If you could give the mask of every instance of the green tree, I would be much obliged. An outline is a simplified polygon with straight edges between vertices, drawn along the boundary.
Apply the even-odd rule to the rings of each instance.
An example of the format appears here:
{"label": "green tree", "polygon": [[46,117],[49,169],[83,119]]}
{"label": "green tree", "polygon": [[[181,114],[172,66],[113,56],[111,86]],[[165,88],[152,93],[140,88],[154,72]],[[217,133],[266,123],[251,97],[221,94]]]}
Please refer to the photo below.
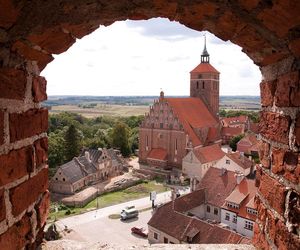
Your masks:
{"label": "green tree", "polygon": [[80,134],[78,130],[76,129],[74,125],[70,125],[65,134],[65,155],[66,161],[69,161],[79,154],[81,146],[80,138]]}
{"label": "green tree", "polygon": [[245,136],[242,134],[237,136],[236,136],[231,139],[229,143],[229,146],[233,149],[231,150],[236,151],[237,147],[237,143]]}
{"label": "green tree", "polygon": [[54,169],[65,162],[65,158],[64,145],[65,143],[62,131],[58,132],[60,133],[50,133],[48,137],[49,145],[48,161],[50,170]]}
{"label": "green tree", "polygon": [[115,126],[114,126],[112,130],[111,135],[112,146],[119,149],[123,155],[124,156],[129,156],[131,152],[129,145],[129,129],[127,125],[122,122],[117,122]]}

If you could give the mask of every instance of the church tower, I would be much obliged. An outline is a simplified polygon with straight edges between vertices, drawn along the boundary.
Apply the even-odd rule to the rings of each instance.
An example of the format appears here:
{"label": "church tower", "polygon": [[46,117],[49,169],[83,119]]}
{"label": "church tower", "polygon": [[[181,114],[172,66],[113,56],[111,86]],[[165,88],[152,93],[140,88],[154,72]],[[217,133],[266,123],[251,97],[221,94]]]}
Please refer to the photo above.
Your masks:
{"label": "church tower", "polygon": [[210,57],[206,47],[206,36],[204,42],[204,47],[203,51],[201,55],[201,61],[199,65],[190,72],[190,97],[197,97],[202,99],[205,103],[214,116],[218,116],[219,110],[219,73],[210,63]]}

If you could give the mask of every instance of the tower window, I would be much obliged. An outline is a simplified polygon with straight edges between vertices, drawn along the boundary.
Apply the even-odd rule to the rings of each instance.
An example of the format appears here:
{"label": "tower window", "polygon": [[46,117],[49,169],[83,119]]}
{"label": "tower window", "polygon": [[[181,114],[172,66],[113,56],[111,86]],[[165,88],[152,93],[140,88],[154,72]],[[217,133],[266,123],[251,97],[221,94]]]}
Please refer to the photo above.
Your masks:
{"label": "tower window", "polygon": [[202,78],[202,74],[199,74],[198,77],[200,80]]}
{"label": "tower window", "polygon": [[198,90],[199,88],[199,82],[197,80],[196,87]]}
{"label": "tower window", "polygon": [[203,80],[202,85],[202,89],[205,89],[205,82]]}

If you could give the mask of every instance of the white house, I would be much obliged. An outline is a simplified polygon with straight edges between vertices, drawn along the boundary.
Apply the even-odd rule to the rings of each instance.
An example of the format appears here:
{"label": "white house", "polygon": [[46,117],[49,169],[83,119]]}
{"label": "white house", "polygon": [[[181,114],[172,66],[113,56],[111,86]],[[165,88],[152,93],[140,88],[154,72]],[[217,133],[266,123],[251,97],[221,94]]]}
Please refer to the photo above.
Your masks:
{"label": "white house", "polygon": [[195,148],[191,151],[183,158],[182,165],[182,171],[184,175],[185,175],[191,180],[195,178],[198,182],[201,180],[206,173],[209,168],[213,166],[223,157],[224,157],[225,153],[223,152],[218,144],[213,144],[213,145],[202,147]]}
{"label": "white house", "polygon": [[253,162],[249,159],[243,155],[244,154],[239,152],[235,152],[233,153],[229,153],[225,155],[216,163],[214,167],[220,169],[225,169],[229,171],[237,172],[241,173],[245,176],[249,175],[253,170]]}

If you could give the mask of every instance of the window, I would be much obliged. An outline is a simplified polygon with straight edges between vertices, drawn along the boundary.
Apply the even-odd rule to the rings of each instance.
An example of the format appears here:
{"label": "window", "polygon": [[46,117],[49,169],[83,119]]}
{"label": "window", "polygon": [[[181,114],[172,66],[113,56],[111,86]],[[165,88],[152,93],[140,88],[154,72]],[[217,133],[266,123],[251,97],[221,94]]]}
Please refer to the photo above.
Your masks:
{"label": "window", "polygon": [[154,239],[158,240],[156,239],[158,239],[158,235],[155,231],[153,234]]}
{"label": "window", "polygon": [[146,145],[148,148],[148,134],[146,137]]}
{"label": "window", "polygon": [[225,215],[225,220],[229,221],[230,219],[230,215],[231,214],[227,213]]}
{"label": "window", "polygon": [[250,214],[258,215],[257,214],[257,210],[251,208],[247,208],[247,212]]}
{"label": "window", "polygon": [[230,164],[230,160],[226,160],[226,164]]}
{"label": "window", "polygon": [[63,178],[63,181],[65,181],[65,178]]}
{"label": "window", "polygon": [[205,82],[203,80],[202,85],[202,89],[206,88],[205,87]]}
{"label": "window", "polygon": [[207,212],[210,213],[210,207],[211,206],[207,205]]}
{"label": "window", "polygon": [[239,209],[239,205],[234,203],[228,202],[227,201],[227,206],[231,208],[238,209]]}
{"label": "window", "polygon": [[236,224],[237,222],[237,217],[238,216],[234,215],[233,216],[232,222]]}
{"label": "window", "polygon": [[164,237],[164,243],[168,243],[168,238]]}
{"label": "window", "polygon": [[58,180],[58,178],[55,178],[55,180]]}
{"label": "window", "polygon": [[253,222],[247,221],[245,221],[245,229],[247,229],[251,231],[253,231]]}
{"label": "window", "polygon": [[162,130],[163,126],[163,123],[160,123],[160,127]]}
{"label": "window", "polygon": [[177,139],[175,139],[175,150],[177,150]]}
{"label": "window", "polygon": [[202,74],[199,74],[198,77],[200,80],[202,78]]}
{"label": "window", "polygon": [[197,80],[196,87],[198,90],[199,88],[199,82]]}
{"label": "window", "polygon": [[217,215],[218,215],[218,209],[216,208],[214,208],[214,214]]}

